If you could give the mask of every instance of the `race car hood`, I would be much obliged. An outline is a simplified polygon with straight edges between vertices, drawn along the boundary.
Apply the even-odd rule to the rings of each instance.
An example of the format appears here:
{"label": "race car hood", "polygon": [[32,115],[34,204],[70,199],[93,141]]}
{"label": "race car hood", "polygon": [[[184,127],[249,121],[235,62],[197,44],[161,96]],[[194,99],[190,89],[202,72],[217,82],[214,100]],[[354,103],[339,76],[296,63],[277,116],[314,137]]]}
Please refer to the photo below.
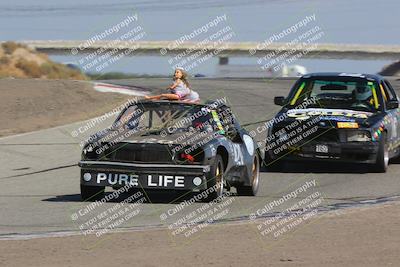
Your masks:
{"label": "race car hood", "polygon": [[366,112],[362,111],[349,110],[339,109],[333,109],[311,108],[306,109],[290,109],[280,115],[286,116],[285,121],[302,120],[307,120],[319,117],[321,121],[328,121],[333,123],[340,122],[356,122],[360,125],[366,127],[375,123],[379,117],[379,113]]}
{"label": "race car hood", "polygon": [[103,143],[123,143],[121,142],[128,143],[156,144],[181,145],[190,146],[200,142],[205,139],[210,137],[211,133],[195,131],[191,132],[190,131],[173,133],[171,134],[164,131],[149,133],[144,132],[136,133],[134,132],[132,133],[127,130],[123,132],[113,129],[107,129],[97,133],[89,138],[88,143],[97,144],[97,146]]}
{"label": "race car hood", "polygon": [[198,133],[200,132],[192,132],[194,133],[186,132],[184,133],[182,132],[170,134],[166,134],[165,132],[161,132],[160,134],[140,135],[131,136],[123,140],[123,142],[128,143],[149,143],[154,144],[156,143],[161,144],[180,145],[184,144],[186,146],[194,145],[195,144],[206,138],[210,134],[202,134],[205,132]]}

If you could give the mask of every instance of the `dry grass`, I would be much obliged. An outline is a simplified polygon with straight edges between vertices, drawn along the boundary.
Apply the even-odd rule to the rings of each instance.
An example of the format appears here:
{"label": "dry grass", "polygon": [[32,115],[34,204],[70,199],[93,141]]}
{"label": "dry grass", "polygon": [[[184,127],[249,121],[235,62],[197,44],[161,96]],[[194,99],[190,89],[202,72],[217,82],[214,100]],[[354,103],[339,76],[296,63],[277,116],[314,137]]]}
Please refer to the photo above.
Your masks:
{"label": "dry grass", "polygon": [[10,55],[12,55],[14,51],[18,48],[25,48],[27,47],[21,44],[16,44],[18,43],[8,41],[2,44],[2,48],[5,54]]}
{"label": "dry grass", "polygon": [[51,61],[46,54],[39,53],[27,47],[27,46],[12,42],[5,42],[0,47],[0,78],[4,77],[25,78],[63,79],[86,80],[87,78],[84,74],[77,70],[73,70],[62,64]]}

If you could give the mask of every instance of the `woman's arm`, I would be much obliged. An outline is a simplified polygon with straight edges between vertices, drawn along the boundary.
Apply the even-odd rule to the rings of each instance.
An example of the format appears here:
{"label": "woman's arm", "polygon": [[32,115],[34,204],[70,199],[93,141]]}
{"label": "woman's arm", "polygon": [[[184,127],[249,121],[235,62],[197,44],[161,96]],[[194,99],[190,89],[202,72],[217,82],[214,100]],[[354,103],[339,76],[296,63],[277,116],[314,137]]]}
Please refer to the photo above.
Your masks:
{"label": "woman's arm", "polygon": [[182,80],[178,79],[169,87],[167,88],[170,89],[174,89],[178,86],[181,81]]}

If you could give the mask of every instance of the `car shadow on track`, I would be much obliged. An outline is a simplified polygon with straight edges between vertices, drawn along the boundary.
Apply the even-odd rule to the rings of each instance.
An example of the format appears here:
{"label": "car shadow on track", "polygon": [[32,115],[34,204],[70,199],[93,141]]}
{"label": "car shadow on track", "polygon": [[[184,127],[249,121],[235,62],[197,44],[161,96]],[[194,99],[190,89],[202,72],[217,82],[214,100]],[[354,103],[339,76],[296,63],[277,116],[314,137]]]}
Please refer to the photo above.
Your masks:
{"label": "car shadow on track", "polygon": [[[159,191],[151,190],[145,190],[147,191],[142,191],[144,196],[146,200],[143,204],[175,204],[180,203],[186,200],[190,200],[196,193],[180,192]],[[48,202],[80,202],[84,203],[85,202],[89,203],[91,201],[82,201],[80,194],[69,194],[67,195],[61,195],[41,200]],[[133,192],[129,192],[121,194],[116,198],[112,198],[111,200],[107,201],[107,203],[119,203],[123,201],[131,196],[137,192],[137,191]],[[106,192],[105,196],[114,194],[112,192]]]}
{"label": "car shadow on track", "polygon": [[81,202],[81,198],[80,194],[71,194],[67,195],[60,195],[53,197],[45,199],[42,199],[42,201],[53,202]]}
{"label": "car shadow on track", "polygon": [[371,172],[371,167],[367,164],[356,164],[346,163],[318,162],[307,161],[303,162],[286,162],[277,170],[266,167],[262,167],[260,171],[266,173],[270,172],[279,173],[340,173],[353,173],[362,174]]}

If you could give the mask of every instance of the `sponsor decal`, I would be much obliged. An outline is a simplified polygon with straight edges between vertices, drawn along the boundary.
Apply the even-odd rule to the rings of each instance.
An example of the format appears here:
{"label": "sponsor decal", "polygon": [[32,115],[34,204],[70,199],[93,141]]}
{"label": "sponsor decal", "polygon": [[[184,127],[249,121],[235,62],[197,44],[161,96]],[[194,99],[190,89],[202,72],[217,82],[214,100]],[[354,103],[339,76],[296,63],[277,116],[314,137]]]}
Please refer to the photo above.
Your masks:
{"label": "sponsor decal", "polygon": [[372,141],[377,141],[379,140],[381,136],[384,131],[385,128],[383,123],[381,123],[380,127],[375,130],[372,135]]}
{"label": "sponsor decal", "polygon": [[150,187],[169,187],[169,185],[173,185],[175,187],[184,187],[184,176],[163,175],[158,175],[154,177],[152,176],[154,175],[148,175],[147,184]]}
{"label": "sponsor decal", "polygon": [[359,127],[358,123],[354,122],[337,122],[337,127],[340,128],[346,128],[355,129],[359,128]]}
{"label": "sponsor decal", "polygon": [[116,174],[111,173],[105,174],[107,173],[99,173],[98,172],[96,181],[97,183],[101,183],[102,181],[106,181],[111,185],[125,185],[138,186],[138,175],[134,174],[120,174],[116,173]]}
{"label": "sponsor decal", "polygon": [[[155,175],[149,174],[144,177],[144,181],[148,187],[167,188],[167,187],[184,188],[185,186],[185,177],[176,175]],[[139,187],[139,175],[135,174],[113,173],[97,173],[96,178],[96,183],[100,184],[105,181],[110,185],[129,185],[133,187]],[[82,176],[85,181],[90,181],[88,178],[94,176],[90,173],[86,173]],[[196,176],[193,182],[196,186],[197,185],[202,183],[202,179]]]}
{"label": "sponsor decal", "polygon": [[343,76],[354,77],[359,77],[363,78],[366,77],[362,74],[358,73],[340,73],[339,76]]}
{"label": "sponsor decal", "polygon": [[349,110],[326,109],[325,109],[292,109],[287,112],[287,116],[293,118],[301,120],[309,119],[310,117],[317,116],[324,116],[327,118],[340,116],[344,117],[353,118],[357,118],[366,119],[369,117],[370,113],[366,112],[360,112]]}
{"label": "sponsor decal", "polygon": [[225,132],[218,115],[216,111],[214,110],[211,111],[212,117],[218,128],[219,129],[219,133],[221,134],[225,134]]}
{"label": "sponsor decal", "polygon": [[337,121],[348,122],[355,122],[355,119],[353,118],[344,117],[334,116],[322,116],[324,117],[320,117],[320,120]]}

